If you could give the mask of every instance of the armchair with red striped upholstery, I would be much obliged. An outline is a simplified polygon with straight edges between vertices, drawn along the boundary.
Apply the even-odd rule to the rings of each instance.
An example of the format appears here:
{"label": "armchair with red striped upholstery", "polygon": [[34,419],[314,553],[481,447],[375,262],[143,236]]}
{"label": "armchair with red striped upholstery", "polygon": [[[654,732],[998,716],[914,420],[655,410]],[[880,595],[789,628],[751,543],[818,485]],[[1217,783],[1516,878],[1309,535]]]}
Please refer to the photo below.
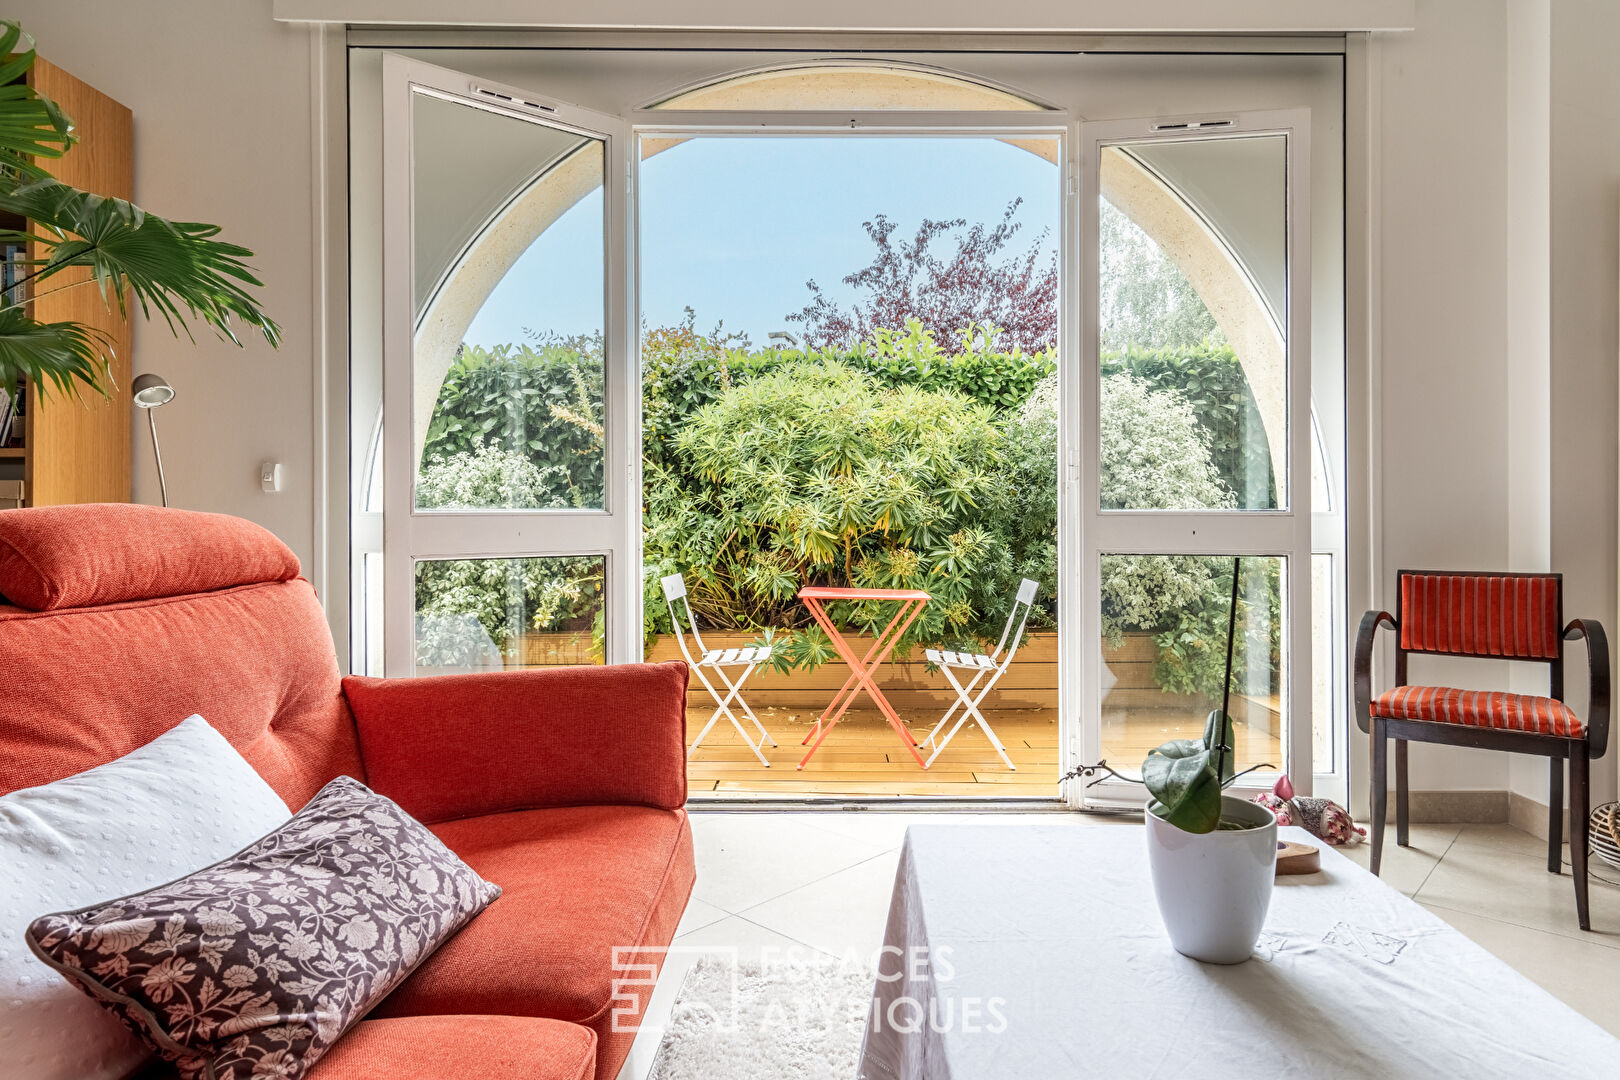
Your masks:
{"label": "armchair with red striped upholstery", "polygon": [[[1368,611],[1361,622],[1354,658],[1354,693],[1358,726],[1372,736],[1372,872],[1379,873],[1387,799],[1387,741],[1394,739],[1397,845],[1408,845],[1407,742],[1415,740],[1539,755],[1550,757],[1549,872],[1560,873],[1564,800],[1564,764],[1568,761],[1571,865],[1580,927],[1590,929],[1587,878],[1589,761],[1606,753],[1610,707],[1609,652],[1604,628],[1594,620],[1563,622],[1562,575],[1403,570],[1399,574],[1397,612]],[[1549,694],[1540,696],[1408,684],[1408,658],[1413,653],[1545,663],[1550,666]],[[1586,640],[1590,685],[1588,715],[1583,719],[1564,703],[1564,641]],[[1371,690],[1371,657],[1378,630],[1385,625],[1398,632],[1394,687],[1374,698]]]}

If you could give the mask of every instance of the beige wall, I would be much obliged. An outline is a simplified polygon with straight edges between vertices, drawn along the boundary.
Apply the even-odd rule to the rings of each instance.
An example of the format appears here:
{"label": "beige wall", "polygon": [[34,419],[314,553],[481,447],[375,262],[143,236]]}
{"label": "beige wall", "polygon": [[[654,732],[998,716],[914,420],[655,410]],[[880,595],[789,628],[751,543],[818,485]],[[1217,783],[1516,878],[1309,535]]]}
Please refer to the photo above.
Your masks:
{"label": "beige wall", "polygon": [[[1552,472],[1551,523],[1552,566],[1565,574],[1569,614],[1599,618],[1616,635],[1617,406],[1617,363],[1620,344],[1617,315],[1620,275],[1620,69],[1615,50],[1620,38],[1620,5],[1611,0],[1551,0],[1551,468]],[[1593,769],[1598,798],[1614,798],[1617,753],[1612,736],[1609,764]],[[1571,700],[1584,703],[1584,682],[1570,680],[1581,687]]]}
{"label": "beige wall", "polygon": [[[136,325],[135,372],[157,371],[172,381],[178,396],[157,414],[172,505],[238,514],[265,524],[290,544],[307,567],[315,549],[313,504],[312,235],[309,31],[272,22],[268,0],[14,0],[5,10],[37,38],[40,53],[128,106],[135,115],[135,199],[162,215],[223,224],[225,239],[253,248],[265,306],[286,332],[280,352],[254,341],[241,350],[199,330],[196,346],[155,326]],[[134,498],[156,504],[158,487],[145,423],[134,426]],[[268,496],[259,489],[258,465],[267,458],[284,464],[284,492]]]}
{"label": "beige wall", "polygon": [[[1415,33],[1385,39],[1379,81],[1382,133],[1378,197],[1381,203],[1380,338],[1382,481],[1382,580],[1374,585],[1384,605],[1394,611],[1393,576],[1401,568],[1501,567],[1507,564],[1508,356],[1506,341],[1506,167],[1505,90],[1507,46],[1502,4],[1468,0],[1423,0]],[[1412,785],[1425,789],[1498,789],[1507,786],[1506,756],[1418,744],[1411,749]],[[1442,679],[1457,685],[1501,685],[1501,664],[1431,660],[1413,663],[1413,680]]]}
{"label": "beige wall", "polygon": [[[1538,445],[1508,432],[1537,385],[1546,385],[1551,485],[1545,525],[1551,565],[1568,574],[1572,608],[1614,622],[1616,575],[1616,245],[1620,166],[1620,73],[1610,51],[1620,34],[1620,6],[1605,0],[1550,0],[1547,195],[1532,159],[1536,113],[1514,106],[1528,61],[1509,44],[1525,13],[1508,0],[1419,0],[1415,32],[1384,37],[1374,78],[1382,135],[1377,151],[1380,413],[1383,460],[1377,518],[1385,579],[1401,566],[1503,566],[1534,556],[1539,525],[1515,514],[1538,503],[1537,468],[1516,468]],[[133,108],[137,135],[136,196],[160,212],[222,223],[229,238],[255,249],[269,307],[288,332],[279,354],[255,344],[242,351],[206,339],[193,347],[147,327],[137,331],[137,371],[158,370],[175,382],[180,396],[160,414],[175,503],[241,514],[273,528],[307,561],[317,549],[313,349],[310,40],[308,31],[272,21],[271,0],[15,0],[8,11],[36,34],[46,55]],[[1506,788],[1511,770],[1500,756],[1421,748],[1413,754],[1416,787]],[[1521,253],[1537,248],[1535,226],[1515,228],[1516,214],[1550,200],[1546,275],[1527,268]],[[1525,308],[1543,288],[1549,300],[1546,376],[1535,365],[1536,316]],[[136,429],[136,497],[155,502],[155,482],[143,430]],[[286,464],[286,491],[277,497],[260,494],[254,470],[265,456]],[[1485,665],[1429,671],[1460,681],[1491,682],[1506,674]]]}

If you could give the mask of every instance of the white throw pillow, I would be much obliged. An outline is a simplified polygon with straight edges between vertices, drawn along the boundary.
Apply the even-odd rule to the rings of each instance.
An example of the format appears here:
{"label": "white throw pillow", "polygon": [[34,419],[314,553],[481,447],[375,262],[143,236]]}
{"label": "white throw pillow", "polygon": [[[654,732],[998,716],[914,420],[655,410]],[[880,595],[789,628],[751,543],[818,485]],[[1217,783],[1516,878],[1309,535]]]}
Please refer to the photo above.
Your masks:
{"label": "white throw pillow", "polygon": [[114,1080],[133,1072],[151,1053],[118,1019],[33,956],[23,940],[26,927],[38,916],[138,892],[195,872],[231,855],[289,820],[289,808],[225,739],[200,716],[193,716],[146,745],[121,758],[56,782],[0,796],[0,1060],[6,1080]]}

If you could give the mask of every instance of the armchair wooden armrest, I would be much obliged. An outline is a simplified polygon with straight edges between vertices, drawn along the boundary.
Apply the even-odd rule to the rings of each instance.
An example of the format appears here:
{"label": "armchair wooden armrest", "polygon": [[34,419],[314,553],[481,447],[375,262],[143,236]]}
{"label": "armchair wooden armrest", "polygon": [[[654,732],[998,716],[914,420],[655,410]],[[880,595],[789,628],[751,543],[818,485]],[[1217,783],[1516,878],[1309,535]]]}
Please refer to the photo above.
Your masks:
{"label": "armchair wooden armrest", "polygon": [[1391,630],[1398,629],[1398,621],[1388,611],[1368,611],[1362,619],[1356,640],[1353,663],[1353,689],[1357,725],[1364,734],[1370,731],[1371,673],[1372,652],[1377,633],[1381,626],[1388,626]]}

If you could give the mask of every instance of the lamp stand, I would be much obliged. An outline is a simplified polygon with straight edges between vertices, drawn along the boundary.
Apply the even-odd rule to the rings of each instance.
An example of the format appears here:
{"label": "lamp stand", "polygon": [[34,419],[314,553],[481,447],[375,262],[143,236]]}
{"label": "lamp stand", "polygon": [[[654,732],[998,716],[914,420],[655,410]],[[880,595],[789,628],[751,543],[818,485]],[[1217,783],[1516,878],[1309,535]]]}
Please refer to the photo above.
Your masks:
{"label": "lamp stand", "polygon": [[155,423],[155,408],[146,408],[156,465],[160,483],[160,492],[163,507],[168,508],[166,485],[158,438]]}

